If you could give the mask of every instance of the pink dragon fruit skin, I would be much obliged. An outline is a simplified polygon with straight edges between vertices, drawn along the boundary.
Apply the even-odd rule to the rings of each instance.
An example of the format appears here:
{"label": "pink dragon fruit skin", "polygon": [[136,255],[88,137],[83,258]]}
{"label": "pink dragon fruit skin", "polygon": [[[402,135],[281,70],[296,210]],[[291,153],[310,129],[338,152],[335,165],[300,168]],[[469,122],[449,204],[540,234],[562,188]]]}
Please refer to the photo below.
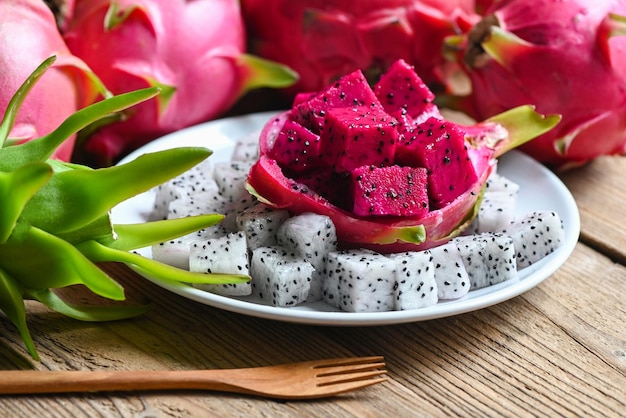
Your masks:
{"label": "pink dragon fruit skin", "polygon": [[602,155],[623,154],[626,150],[626,35],[626,24],[626,2],[622,0],[595,1],[587,0],[527,2],[522,0],[508,0],[495,3],[487,13],[488,17],[470,33],[475,39],[482,40],[482,44],[467,43],[464,50],[465,70],[471,81],[473,93],[463,108],[478,120],[527,102],[534,104],[539,112],[562,114],[563,119],[557,128],[522,146],[522,150],[555,169],[563,170],[577,166]]}
{"label": "pink dragon fruit skin", "polygon": [[431,86],[446,84],[450,65],[441,54],[442,41],[446,36],[465,31],[480,18],[474,11],[474,0],[361,0],[352,2],[320,0],[242,0],[242,9],[249,32],[252,51],[261,56],[284,63],[294,69],[300,76],[299,82],[287,92],[292,95],[302,91],[318,91],[343,75],[360,68],[371,79],[375,79],[398,59],[402,58],[414,66],[425,82]]}
{"label": "pink dragon fruit skin", "polygon": [[99,157],[107,163],[159,136],[201,122],[215,118],[230,108],[241,95],[251,88],[271,85],[274,81],[283,86],[293,82],[293,74],[280,67],[284,80],[273,80],[274,74],[268,74],[261,61],[245,54],[245,32],[237,0],[77,0],[72,22],[64,35],[70,50],[89,64],[113,93],[120,93],[148,86],[160,86],[162,91],[158,99],[137,106],[133,114],[122,120],[103,127],[94,133],[85,144],[87,152]]}
{"label": "pink dragon fruit skin", "polygon": [[[53,14],[43,1],[31,0],[9,0],[0,2],[0,78],[0,111],[4,111],[13,95],[31,72],[45,59],[52,55],[57,55],[57,60],[30,92],[22,106],[8,139],[18,143],[42,136],[57,128],[60,123],[77,110],[95,101],[99,94],[104,93],[104,88],[85,63],[71,54],[57,29]],[[60,160],[69,161],[73,152],[75,141],[75,134],[56,150],[52,157]]]}

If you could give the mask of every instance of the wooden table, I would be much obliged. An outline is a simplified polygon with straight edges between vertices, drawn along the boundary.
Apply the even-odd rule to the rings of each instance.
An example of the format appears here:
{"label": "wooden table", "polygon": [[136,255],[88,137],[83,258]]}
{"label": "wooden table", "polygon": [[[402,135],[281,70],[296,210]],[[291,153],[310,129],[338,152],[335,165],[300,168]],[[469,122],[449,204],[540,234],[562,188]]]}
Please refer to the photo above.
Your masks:
{"label": "wooden table", "polygon": [[[119,265],[104,266],[126,287],[130,301],[151,301],[155,309],[136,319],[107,323],[86,323],[68,319],[32,302],[28,304],[28,322],[42,360],[36,363],[29,358],[13,325],[0,313],[0,369],[69,369],[90,370],[179,369],[246,367],[340,356],[383,355],[388,363],[390,381],[367,389],[331,399],[302,402],[281,402],[237,395],[195,392],[86,394],[0,397],[0,415],[4,417],[248,417],[369,417],[460,416],[464,417],[521,416],[626,417],[626,221],[626,178],[626,158],[603,158],[579,170],[562,175],[578,202],[581,213],[582,231],[579,243],[568,262],[550,278],[521,296],[486,309],[442,319],[401,325],[359,328],[304,326],[254,318],[215,309],[169,293]],[[79,288],[73,297],[82,298]]]}

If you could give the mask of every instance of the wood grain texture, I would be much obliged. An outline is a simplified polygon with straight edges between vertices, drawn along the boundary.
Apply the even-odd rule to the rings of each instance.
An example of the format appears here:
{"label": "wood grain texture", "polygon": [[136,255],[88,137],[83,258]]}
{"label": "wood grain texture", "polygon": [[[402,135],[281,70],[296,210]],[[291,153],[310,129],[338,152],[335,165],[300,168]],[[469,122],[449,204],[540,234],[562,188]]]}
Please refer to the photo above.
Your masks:
{"label": "wood grain texture", "polygon": [[622,264],[626,264],[626,157],[607,157],[598,158],[598,159],[584,166],[559,175],[573,194],[579,208],[581,216],[581,240],[596,249],[600,252],[609,256]]}
{"label": "wood grain texture", "polygon": [[[525,416],[618,416],[626,407],[626,341],[621,320],[626,312],[623,297],[625,269],[589,248],[580,244],[571,259],[552,277],[524,295],[483,310],[439,320],[384,327],[320,327],[289,324],[242,316],[200,305],[164,291],[117,264],[106,266],[125,285],[131,299],[149,299],[156,307],[141,318],[101,324],[85,324],[62,317],[34,304],[28,317],[43,361],[29,364],[33,369],[176,369],[246,367],[343,355],[384,355],[388,362],[390,382],[330,400],[307,402],[276,402],[253,398],[197,392],[44,396],[0,397],[0,409],[15,417],[40,416],[62,417],[77,416],[264,416],[375,417],[382,411],[391,416]],[[7,321],[2,318],[0,347],[5,369],[24,368],[26,358],[20,340]],[[603,270],[605,287],[599,289],[596,281],[588,279]]]}
{"label": "wood grain texture", "polygon": [[[605,157],[580,169],[560,175],[572,191],[580,207],[582,224],[581,241],[568,261],[553,276],[525,294],[489,308],[457,316],[430,321],[383,327],[317,327],[270,321],[222,311],[184,299],[158,287],[119,264],[102,265],[126,288],[129,303],[152,303],[155,308],[139,318],[107,323],[83,323],[66,318],[30,301],[28,305],[28,322],[42,361],[31,361],[13,325],[0,314],[0,365],[1,369],[70,370],[147,370],[246,367],[351,355],[383,355],[388,363],[390,382],[331,399],[302,402],[279,402],[250,397],[198,392],[84,394],[0,397],[0,415],[8,417],[249,417],[446,417],[527,416],[550,417],[621,417],[626,409],[626,283],[624,218],[626,158]],[[98,301],[78,286],[63,292],[70,300],[91,303]]]}

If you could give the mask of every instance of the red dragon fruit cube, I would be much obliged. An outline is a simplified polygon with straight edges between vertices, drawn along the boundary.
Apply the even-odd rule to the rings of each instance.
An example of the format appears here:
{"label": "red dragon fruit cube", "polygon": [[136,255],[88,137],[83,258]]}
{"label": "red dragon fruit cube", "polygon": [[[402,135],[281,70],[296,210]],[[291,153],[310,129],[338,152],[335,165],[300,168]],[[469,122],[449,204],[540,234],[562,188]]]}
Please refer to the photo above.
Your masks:
{"label": "red dragon fruit cube", "polygon": [[430,107],[436,107],[433,103],[435,96],[410,65],[403,60],[398,60],[382,75],[380,79],[374,87],[374,92],[387,112],[394,115],[402,114],[407,116],[413,120],[418,119],[421,114],[428,111]]}
{"label": "red dragon fruit cube", "polygon": [[298,123],[290,120],[287,120],[277,136],[274,144],[271,150],[271,156],[277,160],[282,166],[297,172],[303,171],[319,165],[320,149],[320,137]]}
{"label": "red dragon fruit cube", "polygon": [[478,179],[474,166],[469,156],[464,133],[458,125],[435,118],[430,118],[425,122],[418,125],[411,137],[406,137],[398,144],[395,159],[396,163],[402,165],[425,167],[428,171],[428,185],[431,205],[437,208],[444,207],[472,186]]}
{"label": "red dragon fruit cube", "polygon": [[321,136],[322,150],[327,165],[334,165],[335,172],[347,172],[364,165],[389,165],[393,163],[396,145],[398,141],[397,120],[378,108],[356,107],[352,108],[339,108],[329,109],[324,120],[323,132]]}
{"label": "red dragon fruit cube", "polygon": [[427,189],[427,170],[423,168],[393,165],[385,167],[367,166],[361,166],[352,171],[353,207],[353,213],[359,216],[424,216],[429,210],[429,199]]}
{"label": "red dragon fruit cube", "polygon": [[307,99],[304,95],[297,98],[291,113],[291,119],[300,123],[305,126],[310,128],[314,133],[320,133],[323,126],[323,120],[329,109],[362,106],[370,108],[378,108],[382,109],[380,102],[369,85],[367,80],[360,70],[357,70],[344,76],[328,87],[315,95]]}

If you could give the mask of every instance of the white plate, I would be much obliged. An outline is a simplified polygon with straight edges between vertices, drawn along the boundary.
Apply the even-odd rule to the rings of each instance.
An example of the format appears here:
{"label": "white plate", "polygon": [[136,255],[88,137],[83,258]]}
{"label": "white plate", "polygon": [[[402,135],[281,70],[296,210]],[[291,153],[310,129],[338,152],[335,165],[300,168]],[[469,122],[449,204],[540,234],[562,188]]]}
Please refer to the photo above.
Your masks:
{"label": "white plate", "polygon": [[[564,222],[565,242],[556,251],[539,262],[519,272],[519,280],[503,283],[470,292],[461,299],[440,302],[435,306],[414,310],[373,313],[356,313],[342,312],[322,302],[310,303],[288,308],[275,307],[257,303],[251,299],[225,297],[206,292],[184,284],[171,284],[145,277],[158,285],[186,298],[221,309],[253,316],[296,323],[335,326],[364,326],[393,324],[427,320],[459,314],[487,307],[507,300],[523,293],[536,286],[556,271],[567,259],[575,248],[580,233],[580,224],[577,206],[569,190],[552,172],[526,155],[516,151],[511,151],[501,158],[498,169],[500,173],[518,183],[520,187],[518,206],[518,215],[534,210],[552,210],[558,212]],[[176,132],[156,140],[128,155],[120,163],[129,161],[144,153],[181,146],[203,146],[211,149],[215,152],[210,158],[214,161],[230,160],[236,139],[260,130],[263,125],[276,112],[267,112],[213,121]],[[145,222],[152,207],[154,195],[149,191],[122,203],[113,210],[112,216],[115,223]],[[149,248],[141,251],[146,256],[151,256]]]}

